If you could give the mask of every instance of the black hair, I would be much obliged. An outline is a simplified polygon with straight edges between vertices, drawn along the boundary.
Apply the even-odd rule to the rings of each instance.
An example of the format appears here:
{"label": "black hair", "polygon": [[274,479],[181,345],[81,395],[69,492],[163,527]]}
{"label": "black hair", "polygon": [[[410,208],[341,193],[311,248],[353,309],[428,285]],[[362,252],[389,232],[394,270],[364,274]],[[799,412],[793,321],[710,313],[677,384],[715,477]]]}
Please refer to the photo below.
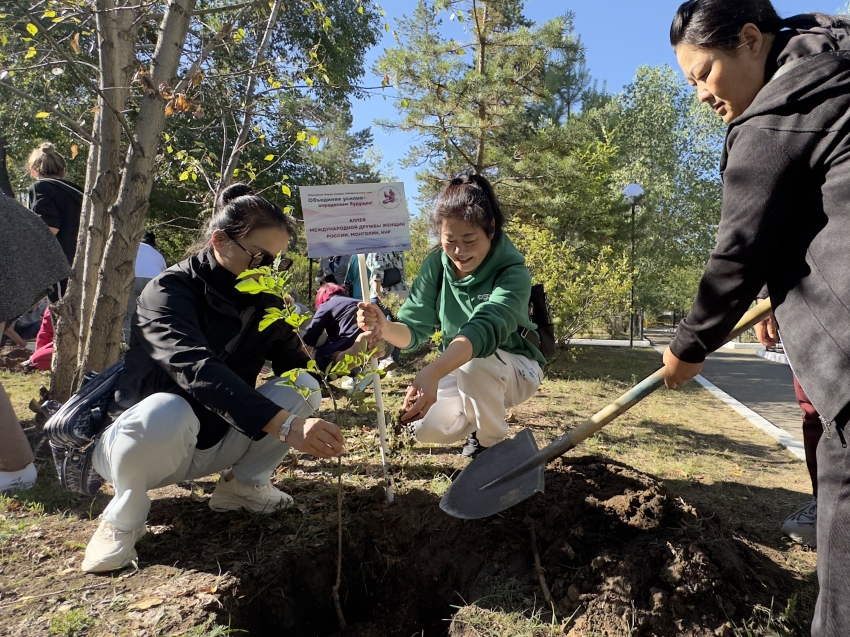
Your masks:
{"label": "black hair", "polygon": [[485,177],[475,174],[461,173],[449,182],[440,194],[434,210],[430,216],[430,222],[433,230],[438,236],[442,229],[442,221],[448,219],[459,219],[475,227],[480,227],[496,241],[500,238],[504,222],[503,213],[490,183]]}
{"label": "black hair", "polygon": [[152,247],[156,248],[156,237],[153,232],[148,230],[149,231],[145,231],[142,239],[142,243],[149,245]]}
{"label": "black hair", "polygon": [[674,49],[680,44],[684,44],[703,49],[713,49],[734,50],[739,46],[741,33],[744,26],[751,23],[758,27],[761,32],[767,34],[776,34],[783,29],[810,29],[816,27],[847,27],[850,22],[838,16],[832,16],[820,13],[803,14],[784,19],[780,17],[769,0],[688,0],[679,7],[673,20],[670,31],[670,42]]}
{"label": "black hair", "polygon": [[278,205],[255,193],[247,184],[237,183],[227,187],[220,193],[202,239],[190,249],[190,254],[196,254],[211,247],[213,234],[217,230],[226,234],[230,239],[238,241],[254,230],[273,227],[284,228],[291,238],[297,237],[297,223],[291,215],[285,214]]}

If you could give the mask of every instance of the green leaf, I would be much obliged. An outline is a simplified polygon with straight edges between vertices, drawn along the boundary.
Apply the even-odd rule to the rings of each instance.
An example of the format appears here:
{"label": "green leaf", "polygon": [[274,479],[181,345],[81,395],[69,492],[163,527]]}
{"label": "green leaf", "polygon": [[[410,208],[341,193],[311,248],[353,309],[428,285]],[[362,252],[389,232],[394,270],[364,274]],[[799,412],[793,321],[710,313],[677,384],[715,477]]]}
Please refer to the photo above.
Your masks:
{"label": "green leaf", "polygon": [[256,280],[251,278],[241,280],[235,287],[238,291],[250,294],[257,294],[266,291],[266,287]]}
{"label": "green leaf", "polygon": [[319,138],[315,136],[311,136],[308,141],[311,146],[316,147],[319,145]]}
{"label": "green leaf", "polygon": [[179,176],[179,181],[185,181],[189,179],[189,175],[188,171],[183,171]]}
{"label": "green leaf", "polygon": [[357,10],[359,14],[363,14],[364,13],[364,9],[362,5],[360,7],[359,5]]}
{"label": "green leaf", "polygon": [[407,108],[409,104],[408,100],[406,99],[402,99],[401,104],[402,108]]}
{"label": "green leaf", "polygon": [[285,214],[291,214],[293,210],[293,207],[291,206],[287,206],[283,208],[284,215]]}
{"label": "green leaf", "polygon": [[281,186],[281,192],[287,196],[291,196],[291,191],[290,187],[285,184],[284,184],[282,185]]}
{"label": "green leaf", "polygon": [[36,113],[35,117],[37,118],[35,119],[42,119],[46,118],[50,116],[49,112],[42,111],[37,113]]}
{"label": "green leaf", "polygon": [[302,131],[297,134],[296,139],[299,142],[304,141],[307,137],[307,136],[306,132]]}
{"label": "green leaf", "polygon": [[305,77],[305,83],[306,83],[308,87],[312,87],[314,83],[314,81],[309,77]]}
{"label": "green leaf", "polygon": [[24,58],[25,59],[31,59],[31,58],[36,56],[37,52],[35,47],[29,47],[28,51]]}
{"label": "green leaf", "polygon": [[384,26],[384,30],[387,32],[391,31],[390,30],[390,25],[387,23],[385,23]]}
{"label": "green leaf", "polygon": [[281,318],[279,317],[267,317],[262,319],[257,329],[261,332],[263,331],[276,322]]}
{"label": "green leaf", "polygon": [[51,10],[48,10],[44,12],[42,17],[45,18],[55,18],[57,15],[55,11]]}
{"label": "green leaf", "polygon": [[30,35],[34,36],[38,33],[38,29],[34,24],[30,23],[29,22],[26,26],[26,28],[27,32],[31,34]]}
{"label": "green leaf", "polygon": [[275,156],[273,154],[269,154],[264,157],[265,162],[266,161],[273,161]]}
{"label": "green leaf", "polygon": [[166,148],[167,153],[171,154],[172,152],[173,154],[173,147],[170,145],[169,144]]}

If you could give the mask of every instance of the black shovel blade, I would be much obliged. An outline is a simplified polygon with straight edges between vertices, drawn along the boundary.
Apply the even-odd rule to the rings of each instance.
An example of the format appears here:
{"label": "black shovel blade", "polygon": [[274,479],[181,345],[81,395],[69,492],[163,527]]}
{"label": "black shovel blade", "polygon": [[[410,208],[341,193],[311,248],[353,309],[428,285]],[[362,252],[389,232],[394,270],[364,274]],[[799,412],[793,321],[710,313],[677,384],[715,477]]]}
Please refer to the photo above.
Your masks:
{"label": "black shovel blade", "polygon": [[533,457],[539,450],[530,429],[525,429],[514,437],[503,441],[486,450],[468,465],[454,481],[440,502],[440,508],[451,516],[462,519],[478,519],[492,515],[511,507],[533,495],[544,490],[544,474],[545,462],[541,462],[512,478],[493,484],[494,481]]}

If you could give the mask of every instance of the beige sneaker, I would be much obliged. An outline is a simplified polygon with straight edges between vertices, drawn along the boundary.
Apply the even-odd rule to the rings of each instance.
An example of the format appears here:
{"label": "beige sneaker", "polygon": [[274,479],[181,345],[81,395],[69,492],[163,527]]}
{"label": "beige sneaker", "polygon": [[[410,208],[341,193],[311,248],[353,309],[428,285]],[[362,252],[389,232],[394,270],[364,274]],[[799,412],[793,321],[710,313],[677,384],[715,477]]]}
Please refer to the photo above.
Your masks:
{"label": "beige sneaker", "polygon": [[120,531],[105,520],[101,520],[98,528],[86,548],[85,557],[81,565],[81,570],[85,572],[106,572],[124,568],[137,558],[135,543],[148,532],[145,525],[132,531]]}
{"label": "beige sneaker", "polygon": [[255,512],[268,513],[293,506],[293,498],[288,494],[273,487],[270,483],[260,486],[244,484],[235,479],[228,481],[221,477],[209,501],[209,507],[214,511],[221,512],[244,509]]}

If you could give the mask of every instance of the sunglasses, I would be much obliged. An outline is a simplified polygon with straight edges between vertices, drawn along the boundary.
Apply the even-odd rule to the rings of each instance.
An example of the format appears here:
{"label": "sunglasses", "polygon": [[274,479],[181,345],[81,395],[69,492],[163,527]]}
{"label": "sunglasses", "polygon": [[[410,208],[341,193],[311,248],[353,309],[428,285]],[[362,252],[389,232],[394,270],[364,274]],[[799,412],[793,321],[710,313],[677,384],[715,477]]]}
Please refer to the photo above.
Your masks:
{"label": "sunglasses", "polygon": [[[272,267],[277,257],[267,252],[252,253],[243,246],[236,240],[231,238],[232,241],[247,254],[251,258],[247,269],[254,269],[260,267]],[[278,271],[287,271],[293,264],[293,260],[284,257],[280,259]]]}

